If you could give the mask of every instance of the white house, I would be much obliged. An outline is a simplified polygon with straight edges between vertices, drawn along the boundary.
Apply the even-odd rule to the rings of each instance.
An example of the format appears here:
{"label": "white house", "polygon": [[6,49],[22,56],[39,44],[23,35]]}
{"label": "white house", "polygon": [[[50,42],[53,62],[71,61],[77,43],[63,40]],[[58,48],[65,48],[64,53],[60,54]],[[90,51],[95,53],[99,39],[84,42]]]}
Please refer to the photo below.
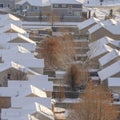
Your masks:
{"label": "white house", "polygon": [[120,61],[118,61],[105,68],[99,71],[98,74],[101,80],[102,81],[106,80],[111,77],[120,77]]}
{"label": "white house", "polygon": [[14,120],[14,116],[16,119],[16,117],[20,118],[18,117],[23,117],[27,115],[35,116],[33,117],[40,120],[44,120],[42,119],[47,120],[54,120],[54,116],[52,110],[51,110],[48,108],[36,102],[35,103],[29,104],[24,105],[22,108],[17,109],[13,108],[15,109],[11,108],[7,109],[2,109],[1,113],[1,117],[2,119],[6,119],[13,118]]}
{"label": "white house", "polygon": [[106,67],[115,62],[119,60],[120,60],[120,51],[119,51],[115,49],[114,48],[111,52],[105,55],[99,59],[100,66],[105,67]]}
{"label": "white house", "polygon": [[108,87],[113,93],[117,93],[120,94],[120,77],[111,77],[109,78],[108,79]]}

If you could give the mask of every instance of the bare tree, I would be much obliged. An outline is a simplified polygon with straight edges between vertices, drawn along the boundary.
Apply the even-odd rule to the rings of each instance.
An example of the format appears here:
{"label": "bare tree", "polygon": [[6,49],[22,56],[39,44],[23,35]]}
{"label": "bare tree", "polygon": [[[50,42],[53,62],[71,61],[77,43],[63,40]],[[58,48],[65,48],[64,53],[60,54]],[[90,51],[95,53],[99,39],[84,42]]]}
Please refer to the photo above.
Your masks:
{"label": "bare tree", "polygon": [[60,37],[62,36],[54,37],[49,37],[45,39],[38,44],[37,50],[38,54],[37,57],[43,57],[45,59],[45,63],[46,67],[54,69],[58,69],[58,68],[62,69],[66,69],[66,68],[68,65],[69,64],[74,60],[74,51],[73,49],[71,40],[69,39],[67,35],[63,35],[65,36]]}
{"label": "bare tree", "polygon": [[45,59],[45,63],[46,67],[50,68],[54,68],[54,69],[63,63],[63,59],[62,59],[64,55],[63,48],[60,41],[59,42],[58,38],[49,38],[51,37],[47,38],[37,45],[39,46],[38,53],[38,57],[43,57]]}
{"label": "bare tree", "polygon": [[67,120],[69,119],[70,120],[74,120],[72,119],[77,120],[117,120],[118,115],[117,108],[117,107],[112,104],[112,99],[111,94],[108,89],[104,86],[100,85],[95,87],[93,83],[89,83],[86,87],[86,88],[82,97],[81,96],[81,101],[77,104],[73,106],[73,110],[68,116]]}
{"label": "bare tree", "polygon": [[86,69],[83,65],[72,64],[68,69],[67,74],[66,72],[65,78],[71,89],[73,91],[77,88],[75,87],[80,87],[78,88],[84,87],[87,83],[89,79],[89,75],[87,67]]}
{"label": "bare tree", "polygon": [[[68,33],[68,34],[65,34],[61,38],[62,45],[64,49],[64,53],[65,53],[65,59],[67,62],[68,64],[72,62],[75,60],[75,50],[73,45],[73,38],[72,38],[72,35]],[[65,29],[64,29],[65,30]],[[66,31],[65,32],[66,32]]]}

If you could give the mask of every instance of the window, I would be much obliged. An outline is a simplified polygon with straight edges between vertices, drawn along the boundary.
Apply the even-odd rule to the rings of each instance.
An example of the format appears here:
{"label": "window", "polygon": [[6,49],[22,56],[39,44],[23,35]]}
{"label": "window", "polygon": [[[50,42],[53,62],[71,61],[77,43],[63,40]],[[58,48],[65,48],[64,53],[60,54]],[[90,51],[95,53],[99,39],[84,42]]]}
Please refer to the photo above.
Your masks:
{"label": "window", "polygon": [[68,5],[68,13],[71,14],[72,14],[72,5]]}
{"label": "window", "polygon": [[0,4],[0,8],[3,8],[3,4]]}
{"label": "window", "polygon": [[62,8],[66,8],[66,5],[64,4],[62,4]]}
{"label": "window", "polygon": [[10,8],[10,5],[8,3],[8,8]]}
{"label": "window", "polygon": [[37,7],[34,8],[37,10]]}
{"label": "window", "polygon": [[27,11],[29,9],[29,5],[27,5],[26,7]]}
{"label": "window", "polygon": [[59,7],[57,3],[56,5],[55,3],[54,8],[58,8]]}

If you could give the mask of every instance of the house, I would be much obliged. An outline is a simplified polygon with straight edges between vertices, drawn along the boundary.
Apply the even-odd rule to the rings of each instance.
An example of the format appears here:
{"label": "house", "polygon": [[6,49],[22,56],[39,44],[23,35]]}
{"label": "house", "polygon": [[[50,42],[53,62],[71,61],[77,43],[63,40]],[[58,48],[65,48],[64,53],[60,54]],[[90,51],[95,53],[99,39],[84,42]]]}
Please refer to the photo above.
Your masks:
{"label": "house", "polygon": [[22,27],[22,21],[18,18],[15,16],[11,14],[1,14],[0,17],[0,27],[2,27],[6,25],[7,24],[13,23],[13,24],[17,26]]}
{"label": "house", "polygon": [[10,49],[0,49],[0,53],[1,57],[0,55],[1,59],[3,59],[3,61],[9,59],[13,59],[11,58],[16,59],[21,59],[21,58],[25,59],[23,58],[28,59],[33,59],[34,57],[34,53],[32,53],[28,50],[21,46],[16,46]]}
{"label": "house", "polygon": [[30,69],[17,63],[10,61],[12,62],[4,63],[0,64],[0,79],[1,77],[0,81],[0,85],[3,86],[7,86],[7,83],[8,79],[17,80],[15,79],[23,80],[27,80],[27,78],[28,80],[27,75],[39,75],[37,72],[33,71]]}
{"label": "house", "polygon": [[120,77],[120,61],[118,61],[105,68],[99,71],[98,72],[99,77],[101,81],[104,81],[111,77]]}
{"label": "house", "polygon": [[98,59],[105,55],[106,54],[113,50],[112,48],[107,45],[97,44],[95,45],[97,46],[92,47],[87,53],[90,63],[90,66],[93,68],[98,69],[99,68],[99,64]]}
{"label": "house", "polygon": [[36,1],[30,0],[21,0],[17,2],[15,8],[16,6],[16,11],[18,11],[22,14],[29,16],[30,15],[35,16],[36,15],[37,16],[41,14],[43,15],[46,14],[46,15],[51,11],[50,8],[50,1],[48,0],[34,0]]}
{"label": "house", "polygon": [[1,14],[0,16],[0,20],[9,21],[13,21],[11,22],[16,21],[21,21],[20,18],[17,17],[12,14],[8,13],[10,14]]}
{"label": "house", "polygon": [[8,79],[8,86],[12,88],[16,87],[20,88],[22,86],[28,85],[32,85],[42,90],[43,91],[45,91],[47,96],[50,97],[52,97],[53,87],[53,82],[52,81],[48,81],[48,76],[44,75],[34,75],[36,76],[32,75],[30,76],[29,74],[28,79],[29,80],[23,80],[25,81],[21,80],[23,81],[19,80],[11,80],[9,81]]}
{"label": "house", "polygon": [[92,27],[88,30],[89,34],[89,38],[90,42],[96,41],[97,40],[103,37],[107,36],[112,38],[113,39],[119,40],[120,38],[120,34],[119,30],[120,26],[120,22],[116,22],[113,21],[109,22],[101,22]]}
{"label": "house", "polygon": [[15,9],[15,2],[20,1],[18,0],[0,0],[0,8],[4,8]]}
{"label": "house", "polygon": [[6,109],[2,109],[1,114],[1,118],[3,119],[7,119],[12,118],[14,120],[14,118],[18,118],[27,116],[28,114],[29,116],[29,118],[32,119],[32,117],[37,119],[34,120],[54,120],[54,116],[52,110],[51,110],[48,108],[36,102],[31,104],[26,104],[21,108],[17,109],[13,108]]}
{"label": "house", "polygon": [[0,33],[18,33],[22,34],[26,36],[28,36],[28,33],[26,31],[19,27],[13,24],[7,24],[9,25],[5,25],[5,26],[0,28]]}
{"label": "house", "polygon": [[11,108],[19,108],[25,106],[26,102],[28,104],[33,104],[31,103],[37,102],[42,105],[43,105],[48,108],[51,109],[52,105],[51,107],[51,98],[49,97],[44,98],[46,97],[12,97],[11,100]]}
{"label": "house", "polygon": [[81,17],[82,17],[82,3],[76,0],[64,0],[66,1],[60,0],[51,0],[51,9],[52,13],[58,16],[60,16],[60,19],[62,22],[63,18],[69,19],[67,18],[71,17],[70,18],[78,19],[79,17],[79,22]]}
{"label": "house", "polygon": [[112,77],[108,78],[108,88],[114,93],[120,93],[120,77]]}
{"label": "house", "polygon": [[[107,63],[108,60],[106,62],[106,59],[111,59],[110,58],[110,56],[108,56],[109,58],[107,58],[107,56],[107,54],[105,59],[104,55],[108,53],[108,54],[111,53],[116,54],[111,51],[115,51],[114,50],[116,51],[120,49],[120,45],[119,47],[120,42],[119,40],[115,40],[109,37],[105,36],[105,37],[98,39],[98,40],[88,44],[89,48],[89,52],[88,50],[87,54],[89,58],[90,61],[91,59],[91,62],[96,63],[99,65],[101,66],[99,67],[105,67],[104,65],[109,63]],[[101,58],[101,57],[103,57],[102,61]],[[103,64],[101,62],[105,62]],[[113,62],[112,60],[111,62]],[[100,65],[99,63],[100,62]]]}
{"label": "house", "polygon": [[107,67],[112,64],[118,61],[119,59],[120,61],[120,51],[119,51],[115,49],[113,49],[113,50],[99,59],[100,66],[103,68]]}
{"label": "house", "polygon": [[36,42],[35,42],[27,37],[19,33],[1,33],[0,36],[0,48],[3,49],[1,48],[6,49],[14,48],[15,46],[19,46],[20,48],[20,45],[22,49],[22,46],[29,50],[29,51],[34,52],[36,48]]}
{"label": "house", "polygon": [[114,49],[118,49],[119,51],[120,48],[119,43],[120,45],[120,41],[118,39],[116,40],[111,38],[107,36],[103,37],[95,41],[88,44],[89,48],[90,49],[94,48],[100,44],[101,45],[107,45],[112,48]]}
{"label": "house", "polygon": [[91,18],[90,18],[84,21],[77,24],[77,26],[79,30],[80,35],[87,35],[88,33],[88,29],[89,29],[93,26],[97,24],[99,21],[100,23],[100,20],[94,17],[93,17]]}

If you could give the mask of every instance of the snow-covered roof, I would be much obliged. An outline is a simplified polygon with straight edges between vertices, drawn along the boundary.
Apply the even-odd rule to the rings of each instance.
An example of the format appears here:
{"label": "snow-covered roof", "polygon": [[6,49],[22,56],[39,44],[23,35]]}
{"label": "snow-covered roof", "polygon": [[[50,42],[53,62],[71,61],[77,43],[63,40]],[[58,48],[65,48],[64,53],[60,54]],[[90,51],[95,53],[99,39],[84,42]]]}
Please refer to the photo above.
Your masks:
{"label": "snow-covered roof", "polygon": [[21,46],[16,46],[10,49],[0,49],[0,58],[1,56],[3,60],[6,60],[9,59],[7,60],[11,59],[9,60],[15,59],[15,60],[23,58],[24,59],[33,59],[34,58],[34,54],[32,53],[28,50]]}
{"label": "snow-covered roof", "polygon": [[99,45],[98,43],[98,45],[94,47],[87,52],[87,54],[90,60],[91,59],[92,59],[101,55],[109,52],[113,50],[112,48],[106,45]]}
{"label": "snow-covered roof", "polygon": [[45,97],[47,98],[43,97],[12,97],[11,100],[11,107],[14,108],[18,108],[23,107],[27,102],[27,104],[31,104],[35,102],[41,103],[40,104],[45,106],[49,108],[51,108],[51,98]]}
{"label": "snow-covered roof", "polygon": [[12,80],[8,81],[8,86],[10,87],[14,87],[12,88],[16,87],[20,88],[21,86],[28,85],[32,85],[44,91],[47,91],[52,92],[53,90],[53,82],[52,81],[48,81],[48,76],[44,75],[34,75],[36,76],[32,75],[33,77],[32,76],[30,80],[28,77],[28,81],[24,81],[18,80],[14,81],[16,80]]}
{"label": "snow-covered roof", "polygon": [[41,89],[38,88],[32,85],[31,85],[27,84],[29,85],[25,85],[18,87],[19,86],[9,87],[0,87],[0,96],[13,97],[27,97],[31,95],[34,96],[32,95],[39,97],[45,97],[46,99],[47,95],[46,92],[41,90]]}
{"label": "snow-covered roof", "polygon": [[104,27],[104,24],[103,23],[99,23],[95,25],[89,29],[88,30],[89,33],[91,34],[103,27]]}
{"label": "snow-covered roof", "polygon": [[0,36],[0,41],[1,45],[3,43],[11,42],[12,44],[12,41],[18,38],[21,40],[21,41],[22,42],[18,41],[15,43],[19,42],[17,43],[23,43],[24,40],[24,43],[30,43],[36,45],[36,42],[35,42],[27,37],[19,33],[11,33],[13,34],[9,33],[1,33]]}
{"label": "snow-covered roof", "polygon": [[[109,8],[110,9],[115,7],[119,7],[120,5],[120,1],[118,0],[103,0],[102,5],[101,4],[100,0],[84,0],[84,5],[87,7],[95,8],[93,7],[101,8],[105,8],[105,9]],[[88,3],[88,1],[89,1],[89,2]]]}
{"label": "snow-covered roof", "polygon": [[40,75],[38,73],[30,69],[25,66],[19,64],[12,61],[5,63],[1,63],[0,66],[0,72],[4,71],[10,68],[15,68],[13,69],[19,70],[26,73],[30,73],[34,75]]}
{"label": "snow-covered roof", "polygon": [[18,108],[20,109],[16,108],[18,109],[12,108],[6,109],[2,109],[1,116],[2,119],[7,119],[12,117],[12,118],[16,117],[14,118],[18,117],[18,118],[22,116],[27,116],[25,115],[31,114],[33,117],[37,112],[37,116],[34,117],[39,119],[41,115],[41,114],[45,117],[49,118],[50,120],[54,120],[54,118],[52,110],[51,110],[48,108],[36,102],[35,103],[29,104],[24,105],[23,108]]}
{"label": "snow-covered roof", "polygon": [[11,14],[1,14],[0,16],[0,20],[5,20],[3,21],[10,20],[17,21],[21,21],[19,18]]}
{"label": "snow-covered roof", "polygon": [[111,77],[109,78],[108,79],[108,87],[120,87],[120,77],[116,78],[118,77]]}
{"label": "snow-covered roof", "polygon": [[115,49],[113,49],[113,50],[105,55],[99,59],[99,62],[101,66],[103,66],[113,60],[118,57],[120,57],[120,51],[119,51]]}
{"label": "snow-covered roof", "polygon": [[3,27],[0,28],[0,33],[9,32],[7,31],[12,30],[16,33],[25,34],[27,34],[27,32],[21,28],[11,23],[12,24],[8,24]]}
{"label": "snow-covered roof", "polygon": [[21,58],[13,57],[15,58],[2,59],[4,62],[5,63],[12,61],[16,62],[16,63],[20,64],[29,68],[44,68],[44,59],[39,59],[33,58],[31,59],[27,58],[29,59],[25,58]]}
{"label": "snow-covered roof", "polygon": [[88,45],[90,49],[95,48],[97,47],[95,46],[101,45],[105,45],[105,44],[109,46],[109,44],[110,44],[116,47],[116,48],[120,48],[120,40],[115,40],[107,36],[106,36],[104,37],[103,37],[99,39],[98,40],[93,42],[89,44]]}
{"label": "snow-covered roof", "polygon": [[98,23],[100,20],[96,18],[92,17],[92,18],[86,20],[77,24],[77,25],[79,29],[80,30],[81,30],[95,23]]}
{"label": "snow-covered roof", "polygon": [[16,3],[17,4],[22,5],[27,2],[28,3],[32,6],[50,6],[50,1],[48,0],[33,0],[35,1],[31,0],[22,0]]}
{"label": "snow-covered roof", "polygon": [[104,21],[102,23],[102,21],[92,27],[88,30],[90,34],[93,33],[101,28],[103,28],[112,33],[113,34],[119,35],[120,33],[119,29],[120,27],[120,22],[117,22],[113,20],[108,20]]}
{"label": "snow-covered roof", "polygon": [[113,77],[112,76],[119,73],[120,71],[120,61],[118,61],[109,66],[99,71],[98,74],[100,78],[102,81],[109,78],[109,77]]}
{"label": "snow-covered roof", "polygon": [[104,45],[110,43],[112,43],[114,40],[111,38],[106,36],[104,37],[103,37],[99,39],[98,40],[88,44],[88,45],[90,49],[95,48],[96,48],[96,46],[100,45]]}
{"label": "snow-covered roof", "polygon": [[20,21],[8,20],[2,20],[4,19],[0,20],[0,27],[2,27],[6,25],[6,24],[10,24],[11,23],[17,26],[22,27],[22,22]]}
{"label": "snow-covered roof", "polygon": [[51,4],[81,4],[81,1],[77,0],[50,0]]}

